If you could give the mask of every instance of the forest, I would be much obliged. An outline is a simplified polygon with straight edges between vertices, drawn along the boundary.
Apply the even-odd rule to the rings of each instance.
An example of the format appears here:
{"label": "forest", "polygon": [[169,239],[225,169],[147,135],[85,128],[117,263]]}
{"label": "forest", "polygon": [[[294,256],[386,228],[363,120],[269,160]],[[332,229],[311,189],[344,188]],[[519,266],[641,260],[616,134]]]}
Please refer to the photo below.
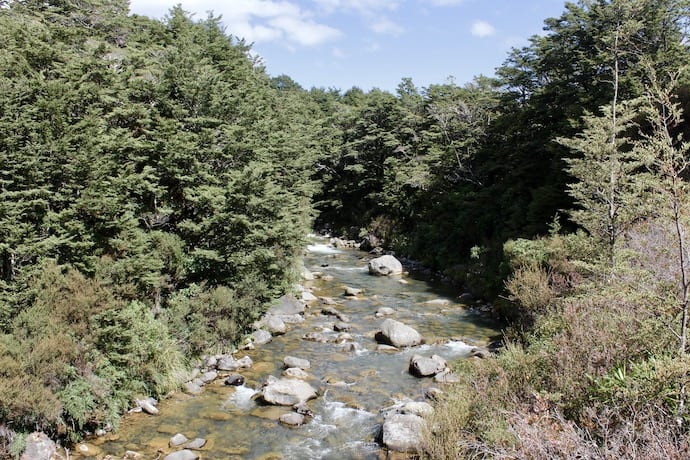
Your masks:
{"label": "forest", "polygon": [[104,425],[115,425],[139,395],[159,397],[178,388],[192,361],[208,351],[225,350],[240,342],[270,301],[293,289],[308,233],[314,229],[379,246],[420,263],[493,305],[493,315],[506,324],[500,352],[484,360],[455,363],[462,381],[439,400],[424,455],[433,458],[685,458],[689,457],[690,185],[690,128],[685,119],[690,103],[690,3],[684,0],[582,0],[564,5],[561,17],[545,19],[544,32],[510,53],[492,78],[481,76],[461,85],[449,80],[421,88],[403,77],[396,91],[302,87],[286,75],[270,76],[245,41],[232,35],[215,15],[199,20],[177,6],[161,21],[130,14],[127,0],[0,0],[0,271],[0,457],[19,458],[26,434],[37,430],[69,443]]}

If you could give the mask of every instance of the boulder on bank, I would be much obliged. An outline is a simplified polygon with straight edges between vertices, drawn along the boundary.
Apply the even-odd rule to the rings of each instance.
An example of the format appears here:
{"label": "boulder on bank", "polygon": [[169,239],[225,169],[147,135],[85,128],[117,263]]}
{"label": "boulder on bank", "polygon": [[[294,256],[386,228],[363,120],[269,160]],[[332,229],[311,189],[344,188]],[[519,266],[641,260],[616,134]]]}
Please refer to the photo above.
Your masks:
{"label": "boulder on bank", "polygon": [[430,358],[419,355],[415,355],[410,359],[409,368],[410,373],[418,377],[429,377],[438,374],[447,368],[447,361],[438,355],[434,355]]}
{"label": "boulder on bank", "polygon": [[25,450],[21,457],[21,460],[51,460],[57,452],[56,444],[45,434],[41,432],[34,432],[27,437]]}
{"label": "boulder on bank", "polygon": [[266,315],[281,316],[289,316],[303,314],[305,310],[305,306],[303,302],[300,301],[292,295],[284,295],[267,311]]}
{"label": "boulder on bank", "polygon": [[308,401],[317,397],[317,392],[311,385],[304,381],[290,378],[277,378],[270,376],[259,392],[258,397],[268,404],[287,406],[291,406]]}
{"label": "boulder on bank", "polygon": [[256,345],[263,345],[269,343],[272,339],[271,333],[263,329],[259,329],[252,333],[252,342]]}
{"label": "boulder on bank", "polygon": [[422,343],[422,337],[416,330],[404,324],[392,319],[387,319],[382,322],[381,329],[374,335],[377,342],[398,347],[408,347],[418,345]]}
{"label": "boulder on bank", "polygon": [[387,416],[383,424],[382,431],[382,443],[389,449],[396,452],[413,453],[420,451],[423,440],[423,435],[426,425],[426,421],[420,416],[411,413],[403,414],[397,413]]}
{"label": "boulder on bank", "polygon": [[397,275],[402,274],[403,270],[401,262],[392,255],[386,255],[370,260],[368,265],[369,273],[380,276]]}
{"label": "boulder on bank", "polygon": [[272,334],[277,335],[281,335],[286,333],[287,329],[285,322],[280,317],[274,316],[269,316],[265,318],[264,324],[267,330]]}

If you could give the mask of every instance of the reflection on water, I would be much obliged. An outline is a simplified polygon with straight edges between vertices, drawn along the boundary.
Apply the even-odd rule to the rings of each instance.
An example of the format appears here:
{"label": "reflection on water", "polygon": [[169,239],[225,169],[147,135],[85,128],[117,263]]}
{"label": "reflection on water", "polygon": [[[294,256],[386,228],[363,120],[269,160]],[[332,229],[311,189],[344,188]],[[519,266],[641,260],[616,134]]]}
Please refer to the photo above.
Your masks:
{"label": "reflection on water", "polygon": [[[456,302],[452,291],[407,277],[404,285],[398,277],[375,277],[366,273],[367,255],[361,251],[333,249],[317,239],[308,248],[304,266],[312,271],[332,276],[330,281],[319,279],[305,283],[316,295],[336,299],[335,309],[349,316],[354,347],[344,350],[342,344],[310,342],[302,339],[303,334],[314,331],[337,335],[332,329],[337,318],[320,314],[321,305],[317,302],[306,310],[304,323],[292,326],[292,330],[258,349],[245,352],[256,364],[242,373],[247,381],[240,387],[226,387],[221,378],[205,387],[203,394],[195,397],[178,394],[160,403],[160,415],[131,414],[125,418],[118,432],[92,441],[101,451],[99,457],[108,454],[121,458],[128,449],[139,452],[147,458],[155,458],[170,451],[168,443],[171,436],[179,432],[191,439],[199,436],[209,441],[200,454],[202,458],[229,459],[285,458],[314,459],[379,459],[380,448],[374,441],[381,422],[379,410],[401,400],[422,399],[426,388],[439,385],[428,379],[418,379],[408,373],[408,362],[413,353],[428,356],[438,354],[447,359],[457,359],[467,355],[471,347],[464,343],[483,344],[497,334],[494,325]],[[280,376],[283,358],[287,355],[308,359],[311,363],[309,383],[319,390],[320,397],[310,402],[309,407],[315,415],[303,426],[296,428],[285,427],[276,420],[290,408],[260,406],[251,397],[268,375]],[[394,353],[377,350],[374,334],[383,319],[374,315],[383,306],[395,309],[394,318],[417,329],[425,337],[426,345]],[[364,289],[358,298],[347,298],[343,295],[345,285]]]}

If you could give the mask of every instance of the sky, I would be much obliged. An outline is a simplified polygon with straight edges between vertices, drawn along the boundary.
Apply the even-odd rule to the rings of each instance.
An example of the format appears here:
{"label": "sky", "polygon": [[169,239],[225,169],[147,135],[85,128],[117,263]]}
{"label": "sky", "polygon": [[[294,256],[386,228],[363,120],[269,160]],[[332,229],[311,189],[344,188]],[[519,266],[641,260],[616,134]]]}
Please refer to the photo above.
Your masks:
{"label": "sky", "polygon": [[543,33],[544,18],[560,16],[564,9],[564,0],[224,0],[130,0],[130,12],[162,19],[172,6],[179,3],[197,19],[205,19],[209,12],[221,17],[227,33],[244,39],[252,44],[252,52],[258,55],[271,76],[288,75],[306,89],[317,87],[346,90],[355,86],[367,91],[373,88],[394,91],[403,78],[410,78],[419,88],[452,80],[461,85],[480,75],[492,76],[505,59],[511,48],[527,45],[529,36]]}

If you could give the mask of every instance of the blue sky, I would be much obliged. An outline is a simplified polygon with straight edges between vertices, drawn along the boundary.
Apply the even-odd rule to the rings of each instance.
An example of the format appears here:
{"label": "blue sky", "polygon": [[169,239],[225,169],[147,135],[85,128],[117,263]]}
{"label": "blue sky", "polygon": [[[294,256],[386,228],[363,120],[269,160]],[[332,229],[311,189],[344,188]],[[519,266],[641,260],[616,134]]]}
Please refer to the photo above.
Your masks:
{"label": "blue sky", "polygon": [[418,87],[446,82],[450,76],[459,84],[467,83],[480,74],[493,75],[495,68],[501,65],[511,47],[524,46],[531,35],[542,33],[544,18],[559,16],[564,9],[564,0],[225,0],[131,0],[131,12],[162,18],[173,4],[181,3],[183,8],[202,20],[209,10],[222,17],[228,33],[243,37],[253,45],[253,51],[261,57],[270,75],[287,74],[306,88],[317,87],[347,89],[355,85],[367,91],[374,87],[394,91],[403,77],[410,77]]}

